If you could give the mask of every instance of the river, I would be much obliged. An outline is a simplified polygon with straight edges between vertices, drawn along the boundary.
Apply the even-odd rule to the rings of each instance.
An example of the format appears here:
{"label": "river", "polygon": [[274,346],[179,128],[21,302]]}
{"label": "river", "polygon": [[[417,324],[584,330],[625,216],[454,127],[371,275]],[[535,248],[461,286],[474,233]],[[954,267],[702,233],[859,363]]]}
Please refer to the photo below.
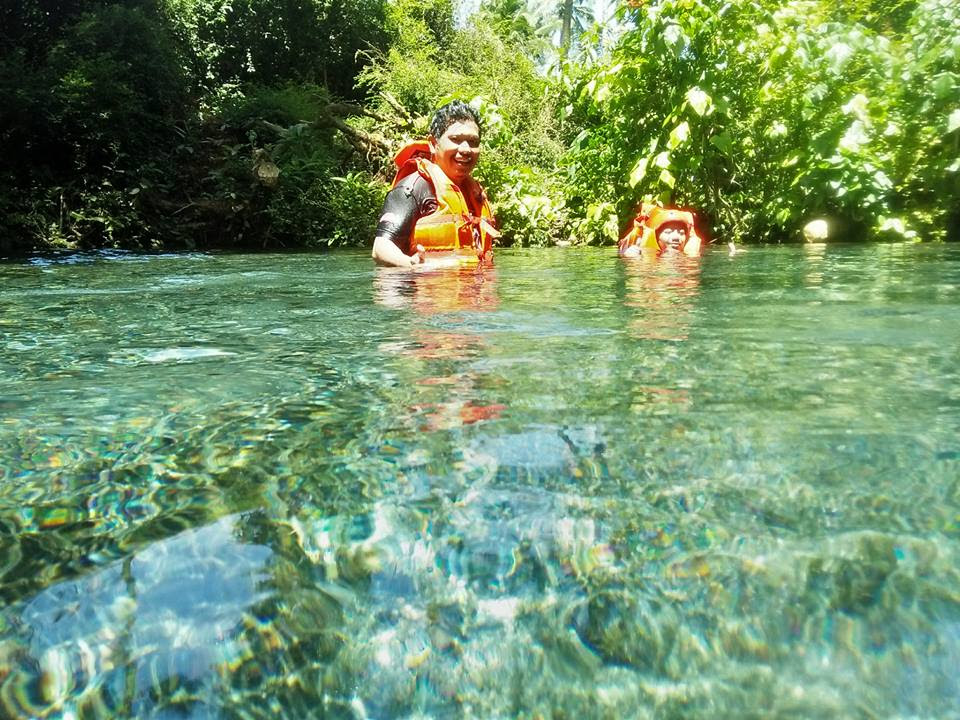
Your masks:
{"label": "river", "polygon": [[0,264],[0,717],[297,718],[475,718],[960,717],[960,246],[908,244],[714,248],[701,260],[619,261],[610,249],[503,250],[484,271],[412,273],[374,268],[366,253],[223,255],[74,254]]}

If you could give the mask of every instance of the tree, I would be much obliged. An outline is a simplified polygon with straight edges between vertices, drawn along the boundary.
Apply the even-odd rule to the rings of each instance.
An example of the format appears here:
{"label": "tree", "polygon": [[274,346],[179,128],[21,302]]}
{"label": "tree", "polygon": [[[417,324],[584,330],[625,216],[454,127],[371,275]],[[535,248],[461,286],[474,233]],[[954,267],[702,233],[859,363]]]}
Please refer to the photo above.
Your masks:
{"label": "tree", "polygon": [[[812,218],[826,216],[849,237],[942,237],[958,196],[957,165],[948,149],[960,130],[960,111],[949,103],[957,94],[960,63],[954,32],[960,11],[935,0],[921,1],[900,32],[870,28],[856,20],[839,22],[834,4],[812,0],[734,4],[713,0],[664,0],[651,7],[624,9],[631,26],[605,66],[573,78],[577,100],[574,116],[585,126],[567,157],[572,176],[570,203],[584,204],[588,234],[596,238],[612,213],[623,224],[643,197],[691,205],[705,213],[716,234],[728,239],[764,241],[800,238],[800,228]],[[870,6],[877,18],[882,2]]]}

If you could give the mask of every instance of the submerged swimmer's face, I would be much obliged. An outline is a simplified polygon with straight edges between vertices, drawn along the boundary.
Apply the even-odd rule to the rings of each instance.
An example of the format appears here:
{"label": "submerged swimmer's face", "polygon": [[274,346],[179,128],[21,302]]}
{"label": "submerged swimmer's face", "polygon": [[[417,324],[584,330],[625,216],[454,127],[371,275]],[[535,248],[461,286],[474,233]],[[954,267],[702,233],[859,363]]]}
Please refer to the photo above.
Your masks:
{"label": "submerged swimmer's face", "polygon": [[659,228],[657,236],[658,242],[662,250],[669,248],[675,250],[681,249],[687,238],[687,234],[686,227],[681,223],[668,223]]}
{"label": "submerged swimmer's face", "polygon": [[437,164],[454,183],[460,184],[470,176],[478,161],[480,152],[480,133],[477,124],[472,120],[454,122],[446,130],[441,137],[432,139],[435,149],[435,159]]}

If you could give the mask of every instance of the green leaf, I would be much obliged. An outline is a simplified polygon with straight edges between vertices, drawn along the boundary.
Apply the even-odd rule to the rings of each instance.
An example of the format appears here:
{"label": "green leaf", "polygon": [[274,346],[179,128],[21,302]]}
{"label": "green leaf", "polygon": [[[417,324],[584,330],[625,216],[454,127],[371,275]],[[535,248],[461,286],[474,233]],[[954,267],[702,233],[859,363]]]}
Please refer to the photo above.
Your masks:
{"label": "green leaf", "polygon": [[671,174],[669,170],[663,169],[660,174],[659,178],[660,182],[664,183],[672,189],[674,188],[675,184],[675,177]]}
{"label": "green leaf", "polygon": [[618,239],[619,231],[619,222],[617,217],[614,213],[607,216],[607,218],[603,225],[602,230],[603,234],[609,239],[615,241]]}
{"label": "green leaf", "polygon": [[726,132],[722,132],[716,135],[715,135],[710,138],[710,143],[716,147],[724,153],[729,155],[732,154],[733,146],[733,142],[730,136]]}
{"label": "green leaf", "polygon": [[685,120],[677,126],[671,131],[667,145],[668,149],[673,150],[686,142],[689,136],[690,129],[688,124]]}
{"label": "green leaf", "polygon": [[858,93],[853,97],[842,107],[842,111],[846,114],[852,114],[864,124],[869,124],[869,117],[867,111],[869,100],[864,94]]}
{"label": "green leaf", "polygon": [[960,128],[960,109],[955,109],[950,115],[948,119],[948,128],[947,132],[951,133]]}
{"label": "green leaf", "polygon": [[834,73],[839,74],[843,69],[854,54],[854,50],[848,45],[842,42],[834,43],[824,54],[825,59],[831,64]]}
{"label": "green leaf", "polygon": [[838,144],[838,149],[853,154],[858,153],[863,145],[869,144],[870,138],[866,133],[864,124],[859,120],[854,120]]}
{"label": "green leaf", "polygon": [[631,187],[636,187],[643,179],[646,173],[648,162],[648,158],[643,156],[636,164],[630,174],[629,182]]}
{"label": "green leaf", "polygon": [[670,47],[674,47],[680,42],[683,35],[680,27],[675,24],[670,24],[663,30],[662,37],[665,43]]}
{"label": "green leaf", "polygon": [[687,101],[697,114],[701,116],[708,112],[708,108],[712,103],[712,99],[707,93],[698,87],[694,86],[689,89],[686,94]]}
{"label": "green leaf", "polygon": [[944,72],[936,76],[929,85],[938,99],[943,99],[953,94],[957,80],[957,76],[950,72]]}
{"label": "green leaf", "polygon": [[886,232],[891,231],[902,236],[907,236],[908,228],[902,219],[897,217],[884,218],[881,216],[878,230],[881,232]]}

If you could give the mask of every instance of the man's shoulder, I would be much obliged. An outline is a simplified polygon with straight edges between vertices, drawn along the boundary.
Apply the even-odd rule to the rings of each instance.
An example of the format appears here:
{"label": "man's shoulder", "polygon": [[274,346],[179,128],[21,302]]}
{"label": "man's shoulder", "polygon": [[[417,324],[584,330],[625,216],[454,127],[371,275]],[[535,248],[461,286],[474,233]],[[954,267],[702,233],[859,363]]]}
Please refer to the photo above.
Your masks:
{"label": "man's shoulder", "polygon": [[427,201],[436,200],[436,193],[431,182],[425,178],[418,172],[412,172],[401,179],[397,184],[393,190],[399,189],[408,197],[413,198],[420,205]]}
{"label": "man's shoulder", "polygon": [[430,182],[417,171],[413,171],[404,176],[395,186],[395,188],[402,188],[408,191],[418,190],[424,187],[431,187]]}

